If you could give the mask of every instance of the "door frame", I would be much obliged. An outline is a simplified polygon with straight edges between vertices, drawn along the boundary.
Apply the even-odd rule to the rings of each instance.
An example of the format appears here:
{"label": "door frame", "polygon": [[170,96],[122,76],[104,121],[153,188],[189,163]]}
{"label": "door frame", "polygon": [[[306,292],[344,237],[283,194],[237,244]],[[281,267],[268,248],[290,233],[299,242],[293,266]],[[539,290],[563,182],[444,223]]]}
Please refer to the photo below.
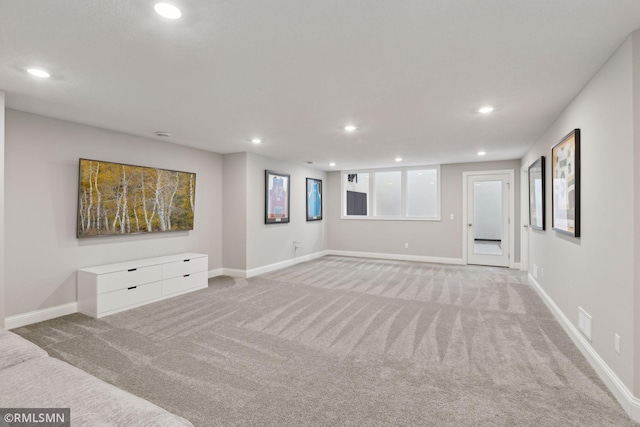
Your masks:
{"label": "door frame", "polygon": [[468,187],[467,182],[469,176],[493,175],[498,174],[508,174],[509,178],[508,186],[509,202],[508,210],[509,212],[509,223],[508,227],[509,233],[509,241],[508,268],[515,268],[517,267],[514,261],[515,256],[515,181],[513,168],[506,170],[498,170],[466,171],[463,172],[463,207],[462,218],[463,238],[462,242],[463,250],[463,264],[468,265],[468,226],[467,228],[468,220]]}
{"label": "door frame", "polygon": [[521,173],[521,180],[520,197],[521,201],[520,216],[520,223],[522,226],[520,230],[521,234],[520,243],[521,241],[520,258],[520,271],[528,271],[529,237],[529,185],[528,166],[522,168]]}

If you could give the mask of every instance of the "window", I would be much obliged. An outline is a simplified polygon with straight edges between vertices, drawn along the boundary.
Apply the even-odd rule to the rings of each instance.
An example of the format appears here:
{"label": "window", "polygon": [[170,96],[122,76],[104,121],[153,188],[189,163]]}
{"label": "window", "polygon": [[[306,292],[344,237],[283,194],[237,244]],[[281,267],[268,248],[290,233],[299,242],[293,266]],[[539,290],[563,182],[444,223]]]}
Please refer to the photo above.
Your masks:
{"label": "window", "polygon": [[440,208],[439,203],[440,197],[439,166],[424,166],[418,167],[342,172],[342,218],[414,220],[440,220]]}
{"label": "window", "polygon": [[374,215],[377,216],[401,217],[402,213],[402,204],[401,171],[387,171],[383,172],[375,172],[374,191],[375,202]]}
{"label": "window", "polygon": [[411,170],[407,171],[407,217],[418,218],[429,218],[438,217],[438,186],[436,185],[438,181],[438,171],[435,169],[423,169],[419,170]]}
{"label": "window", "polygon": [[368,212],[369,179],[369,173],[354,173],[352,174],[343,174],[344,183],[344,187],[346,190],[346,215],[351,216],[367,216]]}

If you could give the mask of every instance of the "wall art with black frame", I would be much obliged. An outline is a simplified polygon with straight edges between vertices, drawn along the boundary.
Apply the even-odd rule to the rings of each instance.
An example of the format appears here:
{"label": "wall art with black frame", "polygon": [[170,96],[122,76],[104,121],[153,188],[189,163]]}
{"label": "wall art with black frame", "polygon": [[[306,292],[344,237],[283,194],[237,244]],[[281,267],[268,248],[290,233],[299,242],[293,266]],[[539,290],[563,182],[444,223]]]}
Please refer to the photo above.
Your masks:
{"label": "wall art with black frame", "polygon": [[78,211],[77,216],[77,238],[82,238],[193,230],[194,226],[196,174],[165,169],[86,159],[79,159]]}
{"label": "wall art with black frame", "polygon": [[323,209],[322,202],[322,179],[306,178],[306,211],[307,221],[318,221],[322,220]]}
{"label": "wall art with black frame", "polygon": [[529,226],[534,229],[539,230],[546,230],[545,190],[545,157],[541,156],[529,166],[528,170],[529,188]]}
{"label": "wall art with black frame", "polygon": [[290,175],[267,170],[265,172],[265,224],[289,223],[290,219]]}
{"label": "wall art with black frame", "polygon": [[574,129],[552,148],[552,163],[551,167],[552,179],[552,228],[557,232],[574,237],[580,237],[580,129]]}

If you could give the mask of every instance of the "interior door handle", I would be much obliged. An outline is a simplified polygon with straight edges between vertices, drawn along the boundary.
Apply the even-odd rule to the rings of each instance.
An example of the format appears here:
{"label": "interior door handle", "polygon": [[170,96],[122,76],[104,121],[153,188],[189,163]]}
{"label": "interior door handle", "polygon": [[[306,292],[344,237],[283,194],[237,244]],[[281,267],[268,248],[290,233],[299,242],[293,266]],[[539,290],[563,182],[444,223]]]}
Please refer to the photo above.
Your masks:
{"label": "interior door handle", "polygon": [[468,226],[471,227],[472,227],[472,223],[469,223]]}

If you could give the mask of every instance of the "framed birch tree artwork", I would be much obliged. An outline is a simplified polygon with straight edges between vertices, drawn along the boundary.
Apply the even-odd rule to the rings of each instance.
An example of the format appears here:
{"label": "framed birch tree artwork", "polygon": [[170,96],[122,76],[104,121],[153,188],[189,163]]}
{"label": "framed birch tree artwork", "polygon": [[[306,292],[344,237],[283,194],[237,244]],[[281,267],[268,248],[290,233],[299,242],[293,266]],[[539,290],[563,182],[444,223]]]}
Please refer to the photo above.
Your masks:
{"label": "framed birch tree artwork", "polygon": [[164,169],[84,159],[79,160],[79,180],[77,238],[175,231],[194,230],[194,214],[196,174]]}
{"label": "framed birch tree artwork", "polygon": [[559,233],[575,237],[580,237],[580,129],[575,129],[566,136],[552,148],[552,228]]}

